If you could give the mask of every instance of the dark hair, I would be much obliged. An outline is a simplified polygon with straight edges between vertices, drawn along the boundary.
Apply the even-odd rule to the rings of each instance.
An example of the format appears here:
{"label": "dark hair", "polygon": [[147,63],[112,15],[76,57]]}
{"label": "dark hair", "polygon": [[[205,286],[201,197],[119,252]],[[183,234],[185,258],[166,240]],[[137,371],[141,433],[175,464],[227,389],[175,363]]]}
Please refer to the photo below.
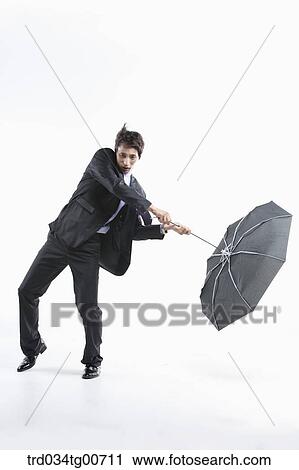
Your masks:
{"label": "dark hair", "polygon": [[144,148],[144,142],[142,137],[140,133],[133,131],[129,131],[125,128],[127,123],[125,123],[122,128],[117,134],[115,142],[115,153],[116,153],[119,146],[119,145],[123,144],[129,147],[136,149],[138,153],[138,154],[140,158]]}

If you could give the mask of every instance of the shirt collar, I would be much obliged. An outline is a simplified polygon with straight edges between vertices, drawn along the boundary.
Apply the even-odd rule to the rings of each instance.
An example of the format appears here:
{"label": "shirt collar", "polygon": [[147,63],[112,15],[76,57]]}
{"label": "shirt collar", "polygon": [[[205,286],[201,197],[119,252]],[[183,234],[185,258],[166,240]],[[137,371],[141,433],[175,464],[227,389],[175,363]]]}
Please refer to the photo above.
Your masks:
{"label": "shirt collar", "polygon": [[124,173],[123,174],[124,179],[125,179],[130,182],[131,180],[132,170],[128,171],[130,172]]}

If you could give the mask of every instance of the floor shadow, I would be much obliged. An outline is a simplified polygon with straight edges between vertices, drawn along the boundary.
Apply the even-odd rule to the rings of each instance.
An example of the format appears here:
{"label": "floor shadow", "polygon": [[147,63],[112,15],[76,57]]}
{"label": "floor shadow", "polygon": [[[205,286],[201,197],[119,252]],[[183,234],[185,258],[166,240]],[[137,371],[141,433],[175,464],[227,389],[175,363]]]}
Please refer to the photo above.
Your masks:
{"label": "floor shadow", "polygon": [[[36,368],[32,368],[31,372],[34,373],[46,372],[52,374],[57,372],[57,367],[40,367]],[[79,369],[62,369],[59,374],[64,375],[82,375],[83,371],[83,367],[82,366],[82,371]]]}

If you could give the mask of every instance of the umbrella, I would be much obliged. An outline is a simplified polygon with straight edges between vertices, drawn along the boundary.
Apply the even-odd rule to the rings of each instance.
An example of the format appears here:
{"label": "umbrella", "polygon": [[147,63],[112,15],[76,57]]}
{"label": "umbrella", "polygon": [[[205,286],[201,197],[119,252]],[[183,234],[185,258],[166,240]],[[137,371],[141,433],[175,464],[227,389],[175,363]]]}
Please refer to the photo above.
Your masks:
{"label": "umbrella", "polygon": [[[205,239],[191,232],[192,235],[214,247],[215,251],[208,260],[206,279],[200,295],[203,312],[215,326],[219,330],[230,324],[254,310],[263,295],[285,261],[292,215],[280,207],[272,201],[256,207],[251,212],[228,227],[218,247]],[[179,227],[179,222],[170,222]]]}
{"label": "umbrella", "polygon": [[205,282],[201,292],[202,311],[215,326],[219,330],[254,310],[263,295],[285,261],[292,215],[271,201],[255,208],[247,215],[229,226],[220,243],[207,262],[207,272]]}

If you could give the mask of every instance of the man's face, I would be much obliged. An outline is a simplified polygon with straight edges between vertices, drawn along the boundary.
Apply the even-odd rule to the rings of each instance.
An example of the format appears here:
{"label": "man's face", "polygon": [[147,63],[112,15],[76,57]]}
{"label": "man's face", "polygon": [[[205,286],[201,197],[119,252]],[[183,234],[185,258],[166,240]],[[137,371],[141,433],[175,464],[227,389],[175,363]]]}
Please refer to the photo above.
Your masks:
{"label": "man's face", "polygon": [[116,156],[117,164],[120,170],[124,173],[128,173],[139,159],[138,151],[135,149],[124,145],[124,144],[120,144],[118,148],[116,154]]}

